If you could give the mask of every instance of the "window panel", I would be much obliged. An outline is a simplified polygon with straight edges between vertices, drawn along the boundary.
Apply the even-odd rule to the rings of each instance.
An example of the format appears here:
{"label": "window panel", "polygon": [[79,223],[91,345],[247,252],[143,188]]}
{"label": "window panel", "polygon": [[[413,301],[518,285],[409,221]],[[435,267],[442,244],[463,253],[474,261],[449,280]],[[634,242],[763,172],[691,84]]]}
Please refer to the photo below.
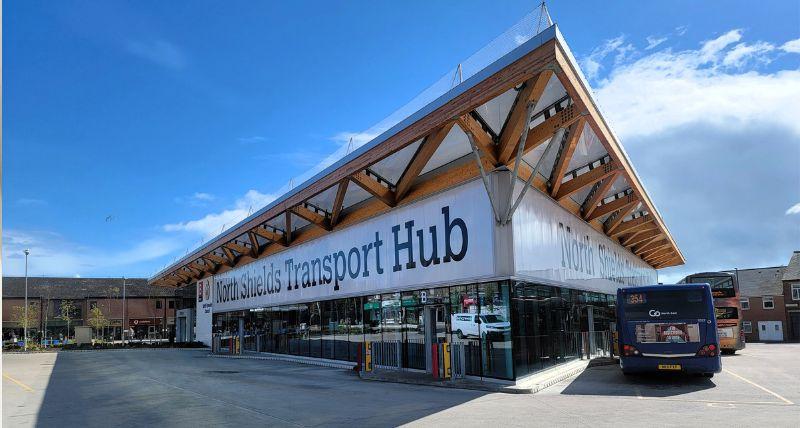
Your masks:
{"label": "window panel", "polygon": [[484,376],[506,379],[513,379],[513,364],[511,344],[511,335],[509,311],[510,304],[508,282],[493,282],[479,285],[480,306],[477,324],[483,351],[482,356],[482,363]]}
{"label": "window panel", "polygon": [[749,310],[750,308],[750,303],[749,298],[741,298],[740,301],[741,309],[744,310]]}
{"label": "window panel", "polygon": [[349,360],[354,362],[358,360],[358,356],[361,351],[361,347],[364,340],[363,307],[362,297],[348,298],[348,314],[350,322],[348,331],[349,351]]}
{"label": "window panel", "polygon": [[381,341],[382,336],[381,331],[381,316],[382,312],[381,307],[381,299],[380,295],[373,295],[363,299],[363,317],[365,335],[364,340],[372,342]]}
{"label": "window panel", "polygon": [[334,301],[335,311],[335,325],[332,326],[335,334],[334,353],[335,360],[351,361],[349,354],[350,354],[348,335],[349,333],[349,327],[351,320],[351,315],[349,309],[349,299],[339,299]]}
{"label": "window panel", "polygon": [[322,302],[313,302],[308,304],[309,318],[309,327],[308,331],[309,343],[309,356],[318,358],[322,357],[322,346],[321,342],[322,338]]}
{"label": "window panel", "polygon": [[322,358],[335,359],[334,347],[335,339],[335,334],[337,318],[336,313],[336,307],[334,301],[326,301],[321,302],[322,312],[322,336],[321,340],[322,352]]}

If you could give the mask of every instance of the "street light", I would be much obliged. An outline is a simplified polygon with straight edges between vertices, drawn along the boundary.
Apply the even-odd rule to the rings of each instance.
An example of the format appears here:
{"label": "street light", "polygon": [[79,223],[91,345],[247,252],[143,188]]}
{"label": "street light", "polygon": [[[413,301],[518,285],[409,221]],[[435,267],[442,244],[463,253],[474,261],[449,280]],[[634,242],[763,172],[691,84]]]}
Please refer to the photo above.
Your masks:
{"label": "street light", "polygon": [[122,342],[123,348],[126,343],[125,338],[127,330],[125,326],[126,324],[125,320],[126,310],[126,279],[123,275],[123,298],[122,305],[123,303],[122,312]]}
{"label": "street light", "polygon": [[30,252],[28,248],[24,250],[25,258],[25,297],[24,320],[24,336],[23,340],[24,346],[24,351],[27,351],[27,335],[28,313],[28,256]]}

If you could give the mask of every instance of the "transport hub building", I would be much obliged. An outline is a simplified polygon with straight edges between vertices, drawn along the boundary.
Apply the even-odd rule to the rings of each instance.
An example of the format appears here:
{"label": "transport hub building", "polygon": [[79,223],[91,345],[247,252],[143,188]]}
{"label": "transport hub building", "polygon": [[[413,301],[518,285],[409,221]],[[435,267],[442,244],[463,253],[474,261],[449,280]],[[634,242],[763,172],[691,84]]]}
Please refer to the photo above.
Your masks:
{"label": "transport hub building", "polygon": [[619,142],[601,114],[557,26],[521,38],[509,32],[512,46],[494,57],[484,54],[465,63],[466,78],[401,118],[380,135],[152,277],[150,283],[167,287],[197,286],[196,338],[210,344],[217,338],[239,337],[241,352],[259,352],[355,362],[363,356],[365,342],[371,344],[375,357],[391,355],[392,365],[410,370],[431,370],[433,344],[449,343],[461,347],[465,375],[514,382],[532,373],[570,359],[607,336],[613,317],[613,296],[619,287],[657,283],[656,269],[684,263],[684,259]]}

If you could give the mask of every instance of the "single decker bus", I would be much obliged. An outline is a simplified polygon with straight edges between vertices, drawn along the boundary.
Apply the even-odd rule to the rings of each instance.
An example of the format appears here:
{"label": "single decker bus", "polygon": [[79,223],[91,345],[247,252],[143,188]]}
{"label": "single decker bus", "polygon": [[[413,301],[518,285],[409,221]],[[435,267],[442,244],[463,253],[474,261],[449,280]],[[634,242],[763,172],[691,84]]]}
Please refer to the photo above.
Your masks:
{"label": "single decker bus", "polygon": [[721,371],[721,361],[717,328],[710,286],[706,284],[685,284],[629,287],[617,290],[617,326],[620,356],[620,366],[624,374],[665,371],[698,374],[709,377]]}
{"label": "single decker bus", "polygon": [[710,285],[713,298],[720,342],[721,352],[728,354],[733,354],[737,351],[745,348],[745,338],[742,326],[743,319],[742,315],[738,282],[735,274],[727,272],[705,272],[691,275],[683,279],[680,283],[706,283]]}

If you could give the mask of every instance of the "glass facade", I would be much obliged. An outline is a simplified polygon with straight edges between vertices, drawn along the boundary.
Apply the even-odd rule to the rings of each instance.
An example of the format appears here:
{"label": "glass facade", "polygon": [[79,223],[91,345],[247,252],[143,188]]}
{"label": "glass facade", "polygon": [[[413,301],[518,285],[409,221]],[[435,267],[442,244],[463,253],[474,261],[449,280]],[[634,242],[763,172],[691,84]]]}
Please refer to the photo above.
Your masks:
{"label": "glass facade", "polygon": [[581,335],[585,332],[601,332],[610,331],[614,322],[614,311],[615,297],[611,295],[596,293],[524,282],[516,282],[512,294],[512,310],[514,317],[512,324],[514,357],[514,363],[517,378],[521,377],[557,364],[579,358],[581,354]]}
{"label": "glass facade", "polygon": [[521,282],[499,281],[493,282],[390,293],[214,314],[213,332],[223,338],[238,335],[239,319],[243,319],[243,350],[297,355],[356,362],[364,341],[373,342],[391,365],[413,370],[430,370],[430,346],[439,343],[450,343],[463,350],[465,375],[511,380],[578,356],[578,334],[588,331],[607,331],[612,321],[613,296]]}

